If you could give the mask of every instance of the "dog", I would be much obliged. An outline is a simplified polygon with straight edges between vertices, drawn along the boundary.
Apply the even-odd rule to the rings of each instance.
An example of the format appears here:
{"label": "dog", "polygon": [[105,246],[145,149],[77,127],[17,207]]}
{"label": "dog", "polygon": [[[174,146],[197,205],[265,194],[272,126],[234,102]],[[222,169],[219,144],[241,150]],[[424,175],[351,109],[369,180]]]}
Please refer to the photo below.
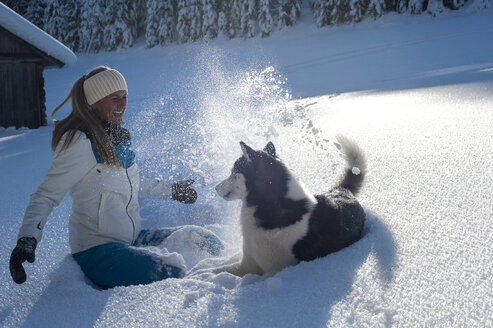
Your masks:
{"label": "dog", "polygon": [[366,173],[366,158],[361,149],[352,141],[346,137],[338,136],[336,145],[347,164],[343,175],[333,188],[327,192],[319,195],[313,195],[307,189],[290,171],[277,156],[274,144],[270,141],[262,151],[257,151],[240,141],[242,156],[234,163],[230,176],[215,187],[218,195],[228,201],[241,200],[242,204],[240,220],[243,240],[242,258],[238,262],[213,269],[213,273],[227,272],[241,277],[247,274],[263,275],[279,271],[288,266],[294,265],[302,261],[309,261],[328,255],[352,244],[362,238],[365,219],[365,212],[355,197],[362,187]]}

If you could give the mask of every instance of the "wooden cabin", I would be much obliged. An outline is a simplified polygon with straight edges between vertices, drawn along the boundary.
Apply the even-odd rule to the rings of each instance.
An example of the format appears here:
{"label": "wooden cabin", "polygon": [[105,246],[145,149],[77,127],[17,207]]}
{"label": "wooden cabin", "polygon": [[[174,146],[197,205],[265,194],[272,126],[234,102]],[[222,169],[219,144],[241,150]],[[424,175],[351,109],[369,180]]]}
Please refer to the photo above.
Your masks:
{"label": "wooden cabin", "polygon": [[[69,56],[76,56],[67,48],[38,28],[5,6],[0,3],[0,126],[7,127],[18,127],[38,128],[43,125],[47,125],[43,71],[45,67],[64,67],[68,62],[60,55],[60,51],[70,52]],[[47,52],[54,53],[50,56]]]}

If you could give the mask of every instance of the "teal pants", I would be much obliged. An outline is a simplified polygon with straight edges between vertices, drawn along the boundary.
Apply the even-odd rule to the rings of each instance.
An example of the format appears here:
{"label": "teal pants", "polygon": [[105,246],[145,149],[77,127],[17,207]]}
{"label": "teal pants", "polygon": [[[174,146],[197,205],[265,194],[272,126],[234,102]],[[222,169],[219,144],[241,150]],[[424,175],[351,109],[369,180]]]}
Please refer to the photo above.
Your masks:
{"label": "teal pants", "polygon": [[80,266],[85,275],[99,288],[111,288],[117,286],[126,286],[142,284],[148,284],[157,281],[169,278],[179,278],[183,277],[185,273],[183,269],[172,264],[167,264],[165,260],[155,253],[149,252],[145,246],[158,246],[169,236],[174,232],[181,229],[194,229],[200,233],[201,239],[192,241],[200,248],[206,251],[212,255],[219,255],[219,253],[224,247],[219,238],[211,232],[205,229],[198,227],[187,226],[152,230],[142,230],[132,246],[121,243],[110,243],[96,246],[85,251],[73,254],[72,256]]}

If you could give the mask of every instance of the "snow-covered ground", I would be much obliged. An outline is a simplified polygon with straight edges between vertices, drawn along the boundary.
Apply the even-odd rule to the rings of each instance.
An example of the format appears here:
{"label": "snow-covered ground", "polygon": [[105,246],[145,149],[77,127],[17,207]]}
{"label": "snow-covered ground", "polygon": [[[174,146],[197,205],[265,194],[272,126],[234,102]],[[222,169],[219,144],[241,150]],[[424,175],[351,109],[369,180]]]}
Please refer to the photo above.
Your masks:
{"label": "snow-covered ground", "polygon": [[[167,280],[148,285],[99,291],[90,286],[69,254],[67,221],[71,204],[69,195],[50,217],[34,264],[27,264],[28,280],[24,285],[13,284],[8,271],[8,261],[29,196],[41,182],[51,160],[50,140],[53,125],[35,130],[0,130],[0,235],[0,326],[7,327],[323,327],[492,327],[493,289],[493,151],[493,9],[471,14],[464,11],[446,13],[438,18],[389,15],[379,20],[317,30],[307,15],[297,26],[265,39],[227,40],[145,49],[143,43],[125,51],[79,56],[78,62],[70,68],[45,70],[48,109],[65,99],[73,82],[95,65],[106,64],[119,70],[126,76],[130,94],[125,125],[133,132],[141,173],[175,179],[195,177],[200,199],[192,207],[169,201],[142,200],[143,227],[148,228],[190,224],[203,225],[213,230],[228,244],[224,257],[235,254],[239,246],[238,215],[239,204],[227,204],[213,193],[213,186],[227,175],[234,159],[240,154],[240,139],[259,149],[272,139],[282,158],[314,193],[328,189],[341,172],[344,165],[332,143],[337,133],[353,137],[367,153],[370,173],[359,200],[367,211],[366,237],[350,247],[321,259],[291,267],[265,279],[250,275],[242,279],[226,274]],[[56,116],[61,118],[69,112],[68,106]]]}

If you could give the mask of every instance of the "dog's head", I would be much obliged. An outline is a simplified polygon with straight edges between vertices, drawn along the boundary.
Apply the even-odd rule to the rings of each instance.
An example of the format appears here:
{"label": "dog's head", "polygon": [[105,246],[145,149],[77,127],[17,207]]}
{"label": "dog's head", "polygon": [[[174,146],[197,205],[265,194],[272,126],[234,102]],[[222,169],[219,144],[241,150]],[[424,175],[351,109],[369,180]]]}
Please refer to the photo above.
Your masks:
{"label": "dog's head", "polygon": [[254,192],[257,197],[264,197],[261,195],[271,198],[276,195],[281,196],[286,193],[287,170],[277,157],[275,147],[273,143],[269,142],[262,151],[258,151],[254,150],[243,142],[239,142],[243,153],[241,157],[237,159],[231,171],[231,175],[225,180],[216,186],[217,193],[227,201],[246,198],[250,192]]}

